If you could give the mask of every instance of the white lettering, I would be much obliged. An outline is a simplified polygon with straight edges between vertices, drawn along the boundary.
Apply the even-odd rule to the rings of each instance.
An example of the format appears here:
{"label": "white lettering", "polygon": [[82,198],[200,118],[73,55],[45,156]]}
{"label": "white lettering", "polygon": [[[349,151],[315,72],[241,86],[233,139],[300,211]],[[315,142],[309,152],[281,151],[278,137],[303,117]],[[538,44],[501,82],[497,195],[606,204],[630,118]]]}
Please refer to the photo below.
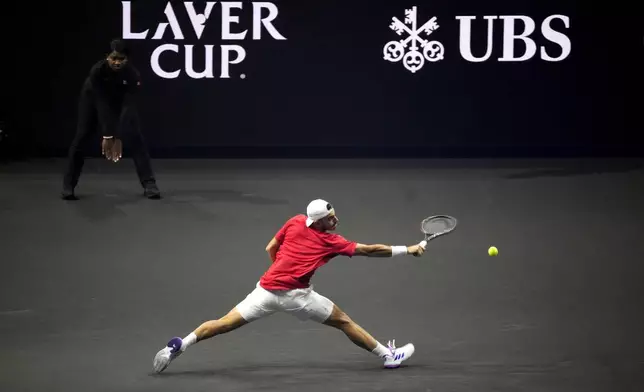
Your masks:
{"label": "white lettering", "polygon": [[[153,72],[161,78],[170,79],[178,79],[184,71],[186,76],[193,79],[210,79],[216,77],[215,71],[217,59],[213,59],[216,44],[196,45],[189,44],[183,45],[184,52],[182,54],[181,45],[163,43],[151,52],[150,63]],[[173,40],[184,40],[185,36],[176,13],[179,9],[176,2],[167,1],[164,7],[164,13],[166,20],[157,24],[154,34],[149,38],[152,27],[142,32],[133,32],[131,1],[122,1],[123,39],[140,39],[161,40],[167,42]],[[237,11],[243,9],[243,1],[219,2],[221,6],[221,41],[240,41],[249,37],[250,26],[243,24],[240,20],[242,15]],[[277,6],[269,2],[253,2],[253,8],[252,35],[254,40],[261,39],[263,28],[276,40],[287,40],[284,36],[278,32],[273,23],[279,13]],[[183,2],[187,15],[178,15],[183,17],[187,16],[197,39],[202,39],[206,26],[218,1],[207,1],[201,14],[195,7],[192,0]],[[240,45],[220,45],[220,78],[231,78],[231,65],[241,64],[247,56],[246,50]],[[162,57],[170,51],[183,57],[184,68],[170,68],[167,63],[162,67]],[[204,51],[204,66],[195,65],[195,57],[201,61],[201,56],[194,57],[196,52],[201,54],[200,50]],[[166,36],[168,25],[172,31],[172,35]],[[268,10],[267,15],[261,16],[264,9]],[[176,59],[169,64],[177,64]]]}
{"label": "white lettering", "polygon": [[205,67],[204,71],[200,72],[195,72],[193,64],[193,45],[185,45],[186,53],[185,63],[186,71],[187,75],[191,78],[195,79],[210,78],[214,78],[213,69],[213,49],[214,45],[205,45]]}
{"label": "white lettering", "polygon": [[[168,2],[164,11],[173,33],[176,40],[184,39],[184,37],[176,16],[176,15],[170,2]],[[165,30],[168,25],[168,23],[160,23],[157,28],[155,34],[152,39],[158,40],[162,38],[164,34]]]}
{"label": "white lettering", "polygon": [[[275,4],[268,2],[253,2],[253,40],[261,40],[262,30],[262,25],[273,39],[286,40],[284,36],[278,32],[272,22],[278,17],[279,11]],[[231,33],[231,24],[240,24],[240,16],[231,14],[231,9],[243,9],[243,2],[220,2],[222,8],[221,23],[221,39],[226,40],[244,40],[247,34],[248,29],[238,33]],[[193,2],[183,2],[185,8],[193,29],[198,39],[202,37],[206,24],[217,1],[207,1],[202,15],[196,11]],[[184,35],[171,2],[167,2],[164,11],[167,21],[158,24],[154,36],[150,39],[162,40],[169,24],[175,40],[184,40]],[[132,32],[132,20],[131,1],[122,1],[122,35],[124,39],[147,39],[149,29],[142,32]],[[262,9],[268,9],[267,17],[262,17]]]}
{"label": "white lettering", "polygon": [[180,76],[180,70],[169,72],[165,71],[161,68],[159,60],[162,53],[166,51],[171,51],[179,54],[179,49],[177,45],[171,44],[165,44],[156,48],[153,52],[150,59],[152,69],[155,73],[157,75],[163,78],[170,79],[174,79]]}
{"label": "white lettering", "polygon": [[139,33],[133,33],[131,23],[131,1],[122,1],[122,35],[123,39],[146,39],[149,29]]}
{"label": "white lettering", "polygon": [[[266,29],[272,37],[277,40],[286,40],[286,38],[278,32],[272,24],[272,21],[277,17],[279,12],[277,7],[273,3],[267,2],[253,2],[253,40],[257,40],[261,39],[261,25],[263,24]],[[269,15],[265,18],[261,18],[262,8],[265,8],[269,10]]]}
{"label": "white lettering", "polygon": [[570,22],[568,17],[563,15],[551,15],[542,22],[541,29],[544,38],[550,41],[557,44],[562,48],[562,52],[560,56],[555,58],[551,57],[546,51],[545,47],[541,46],[541,57],[543,60],[557,62],[555,61],[560,61],[568,57],[571,51],[571,41],[566,35],[552,29],[551,22],[554,19],[559,19],[563,21],[565,28],[569,28]]}
{"label": "white lettering", "polygon": [[[229,64],[239,64],[244,60],[246,56],[246,52],[244,48],[238,45],[222,45],[221,48],[221,78],[230,78],[229,71]],[[237,57],[232,61],[230,61],[230,52],[234,50],[237,54]]]}
{"label": "white lettering", "polygon": [[461,55],[465,60],[472,62],[483,62],[489,59],[492,53],[493,47],[493,22],[498,16],[483,16],[488,21],[487,26],[487,47],[485,55],[477,58],[472,54],[471,41],[471,21],[476,19],[476,16],[457,16],[456,19],[460,21],[459,43],[459,47]]}
{"label": "white lettering", "polygon": [[231,23],[239,23],[239,16],[231,16],[231,9],[233,8],[242,9],[242,2],[221,2],[222,10],[221,36],[223,40],[243,40],[247,33],[247,29],[240,33],[231,33],[230,28]]}
{"label": "white lettering", "polygon": [[[484,16],[483,18],[488,20],[487,27],[487,46],[485,55],[481,57],[475,57],[472,52],[471,42],[472,38],[472,20],[476,20],[476,16],[456,16],[460,23],[459,32],[459,42],[461,57],[470,62],[485,62],[491,57],[493,50],[493,21],[498,18],[503,19],[503,54],[497,61],[506,62],[517,62],[529,60],[534,57],[537,51],[537,46],[534,40],[529,36],[535,32],[535,23],[533,19],[527,16],[504,15],[506,16]],[[553,57],[548,54],[545,47],[541,45],[541,59],[548,61],[560,61],[568,57],[571,51],[571,41],[566,35],[552,28],[551,24],[554,19],[559,19],[563,21],[566,28],[569,28],[569,18],[563,15],[551,15],[541,23],[541,31],[545,39],[559,45],[563,51],[559,57]],[[519,57],[515,56],[516,44],[520,39],[525,45],[525,52]],[[524,26],[523,32],[516,34],[516,20],[522,21]]]}
{"label": "white lettering", "polygon": [[200,39],[204,30],[206,22],[210,16],[213,8],[216,2],[207,2],[205,9],[203,14],[198,14],[195,10],[193,2],[184,2],[185,7],[191,22],[194,31],[198,39]]}
{"label": "white lettering", "polygon": [[[524,16],[500,16],[500,19],[504,19],[503,40],[503,56],[498,60],[502,62],[507,61],[525,61],[533,57],[536,52],[536,44],[529,36],[535,31],[535,22],[530,17]],[[514,58],[515,40],[523,40],[524,41],[526,48],[525,52],[522,57]],[[522,20],[525,26],[524,32],[519,35],[515,35],[515,20]]]}
{"label": "white lettering", "polygon": [[[194,45],[184,45],[185,53],[185,59],[184,59],[186,75],[193,79],[209,79],[214,78],[213,62],[214,45],[204,45],[205,57],[204,61],[205,65],[203,71],[195,71],[194,62],[194,53],[195,49]],[[221,45],[221,73],[220,78],[230,78],[230,65],[240,64],[246,58],[246,52],[243,47],[236,45]],[[181,72],[180,70],[171,71],[167,71],[162,68],[160,64],[160,58],[163,52],[169,51],[179,54],[180,50],[178,45],[170,44],[164,44],[154,50],[151,57],[151,67],[155,74],[166,79],[175,79],[179,77]],[[231,59],[230,52],[235,52],[235,56]]]}

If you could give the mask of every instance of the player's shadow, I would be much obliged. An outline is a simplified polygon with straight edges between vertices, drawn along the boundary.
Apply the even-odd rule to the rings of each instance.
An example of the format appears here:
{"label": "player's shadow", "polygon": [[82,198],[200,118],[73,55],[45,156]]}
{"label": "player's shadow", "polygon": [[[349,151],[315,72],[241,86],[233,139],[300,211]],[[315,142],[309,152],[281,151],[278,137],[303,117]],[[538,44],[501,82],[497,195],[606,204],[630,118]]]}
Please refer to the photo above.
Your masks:
{"label": "player's shadow", "polygon": [[614,162],[587,162],[571,163],[552,168],[530,169],[520,172],[507,175],[505,178],[510,179],[529,179],[547,177],[566,177],[587,175],[602,174],[627,173],[644,169],[644,162],[640,161],[618,161]]}
{"label": "player's shadow", "polygon": [[229,378],[233,380],[251,382],[255,385],[264,382],[281,382],[296,379],[309,382],[320,382],[324,380],[352,377],[360,378],[364,377],[371,378],[376,374],[381,373],[397,374],[402,371],[409,370],[417,371],[425,365],[412,364],[408,365],[404,364],[396,369],[386,369],[374,362],[346,362],[342,361],[334,362],[300,362],[294,363],[270,364],[250,364],[241,366],[192,370],[175,370],[169,369],[160,374],[150,373],[152,377],[207,378]]}
{"label": "player's shadow", "polygon": [[285,205],[289,204],[288,200],[270,198],[248,192],[229,190],[178,190],[162,191],[162,198],[158,200],[149,200],[142,195],[142,191],[133,191],[129,190],[118,190],[107,192],[78,192],[78,200],[66,202],[75,208],[81,216],[91,221],[100,221],[127,216],[127,207],[136,206],[152,212],[167,211],[170,206],[173,212],[189,213],[199,219],[213,220],[216,215],[212,208],[208,208],[211,203],[242,203],[254,205]]}

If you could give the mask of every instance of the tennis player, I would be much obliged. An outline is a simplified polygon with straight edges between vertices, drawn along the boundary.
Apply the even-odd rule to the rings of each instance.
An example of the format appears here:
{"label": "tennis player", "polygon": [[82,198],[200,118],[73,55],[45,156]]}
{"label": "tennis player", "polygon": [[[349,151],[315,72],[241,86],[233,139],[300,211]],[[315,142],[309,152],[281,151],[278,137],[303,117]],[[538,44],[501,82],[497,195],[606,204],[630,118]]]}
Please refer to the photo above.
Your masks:
{"label": "tennis player", "polygon": [[297,215],[289,219],[269,242],[266,249],[272,261],[271,265],[261,278],[252,292],[226,315],[220,319],[205,322],[184,338],[174,337],[156,355],[153,361],[154,370],[159,373],[193,344],[234,330],[251,322],[278,312],[288,313],[303,321],[310,320],[339,329],[357,346],[374,354],[383,360],[385,368],[397,368],[414,353],[414,346],[410,343],[398,348],[390,341],[386,347],[376,340],[329,299],[314,291],[310,281],[316,270],[337,256],[391,257],[405,255],[422,256],[425,247],[420,244],[410,246],[366,245],[350,241],[338,234],[330,233],[336,229],[339,221],[332,204],[318,198],[309,203],[306,215]]}

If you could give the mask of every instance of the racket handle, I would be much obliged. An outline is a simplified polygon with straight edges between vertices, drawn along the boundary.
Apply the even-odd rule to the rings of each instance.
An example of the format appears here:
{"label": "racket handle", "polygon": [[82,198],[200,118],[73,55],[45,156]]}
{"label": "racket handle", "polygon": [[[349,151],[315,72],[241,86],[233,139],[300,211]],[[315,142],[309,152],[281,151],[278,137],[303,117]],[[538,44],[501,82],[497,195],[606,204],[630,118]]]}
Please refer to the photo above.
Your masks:
{"label": "racket handle", "polygon": [[425,248],[427,244],[427,241],[425,240],[422,241],[418,244],[423,248]]}

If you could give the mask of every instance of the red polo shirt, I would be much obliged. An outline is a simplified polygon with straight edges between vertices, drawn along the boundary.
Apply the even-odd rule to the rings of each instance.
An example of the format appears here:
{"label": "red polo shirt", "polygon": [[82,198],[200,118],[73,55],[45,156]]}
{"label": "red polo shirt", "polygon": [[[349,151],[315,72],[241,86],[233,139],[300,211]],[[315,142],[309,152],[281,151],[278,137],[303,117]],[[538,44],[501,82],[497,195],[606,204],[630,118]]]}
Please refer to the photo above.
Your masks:
{"label": "red polo shirt", "polygon": [[309,287],[309,282],[315,271],[333,258],[340,255],[352,257],[358,243],[347,240],[340,235],[327,232],[321,232],[306,226],[306,215],[297,215],[288,220],[277,233],[275,237],[280,244],[275,261],[260,279],[260,286],[267,290],[286,290]]}

